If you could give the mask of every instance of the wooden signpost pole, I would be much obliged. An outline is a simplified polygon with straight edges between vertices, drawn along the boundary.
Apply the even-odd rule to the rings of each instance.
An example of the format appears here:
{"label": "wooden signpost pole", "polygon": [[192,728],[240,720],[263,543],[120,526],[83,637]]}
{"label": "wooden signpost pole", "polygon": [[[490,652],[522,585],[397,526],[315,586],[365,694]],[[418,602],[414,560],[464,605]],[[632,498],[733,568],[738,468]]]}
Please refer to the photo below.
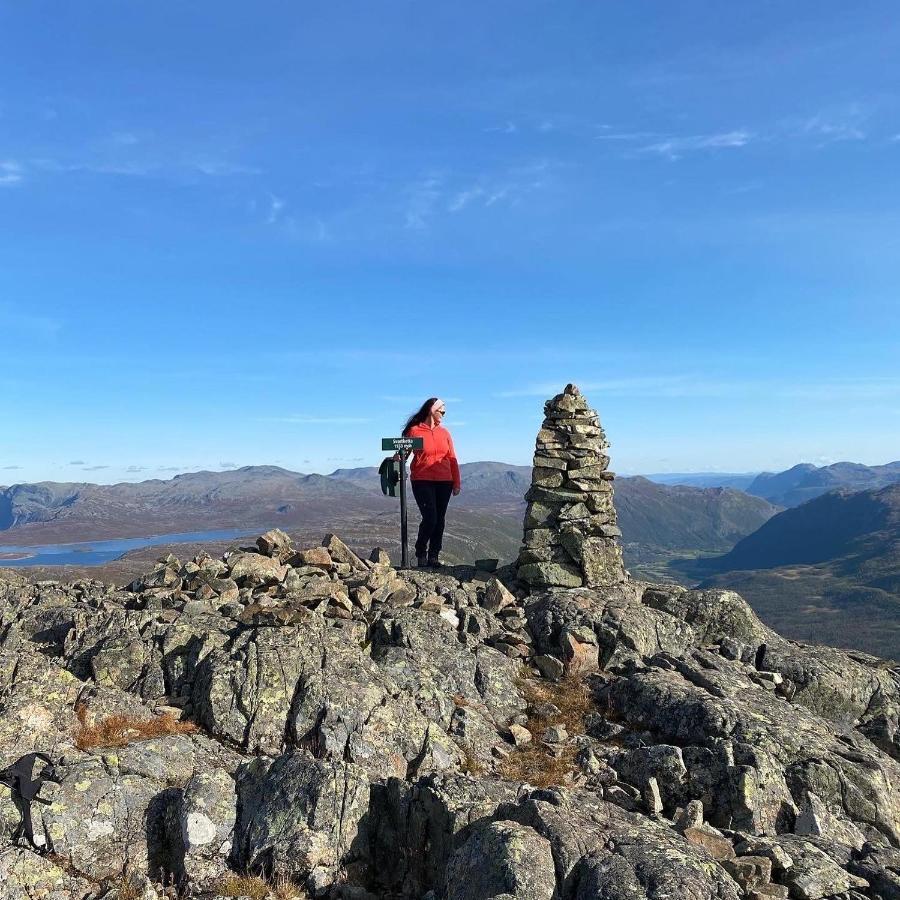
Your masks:
{"label": "wooden signpost pole", "polygon": [[410,451],[423,448],[423,441],[422,437],[414,438],[401,437],[399,438],[382,438],[382,450],[393,450],[399,458],[401,470],[400,477],[400,507],[401,529],[401,569],[409,569],[408,546],[407,494],[406,481],[406,464]]}
{"label": "wooden signpost pole", "polygon": [[400,448],[401,475],[400,480],[400,505],[401,527],[401,569],[409,569],[408,550],[408,532],[407,509],[406,482],[406,466],[407,452],[405,448]]}

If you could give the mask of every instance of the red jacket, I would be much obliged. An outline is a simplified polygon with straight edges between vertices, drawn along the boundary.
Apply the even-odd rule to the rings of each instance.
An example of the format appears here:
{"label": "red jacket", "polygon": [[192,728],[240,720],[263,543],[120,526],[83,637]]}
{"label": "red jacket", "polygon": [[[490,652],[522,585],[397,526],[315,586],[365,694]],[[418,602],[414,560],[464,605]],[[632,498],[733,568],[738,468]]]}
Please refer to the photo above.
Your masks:
{"label": "red jacket", "polygon": [[423,423],[412,427],[404,436],[423,438],[423,449],[414,451],[410,471],[411,480],[452,481],[455,488],[460,488],[460,472],[450,432],[440,424],[432,428]]}

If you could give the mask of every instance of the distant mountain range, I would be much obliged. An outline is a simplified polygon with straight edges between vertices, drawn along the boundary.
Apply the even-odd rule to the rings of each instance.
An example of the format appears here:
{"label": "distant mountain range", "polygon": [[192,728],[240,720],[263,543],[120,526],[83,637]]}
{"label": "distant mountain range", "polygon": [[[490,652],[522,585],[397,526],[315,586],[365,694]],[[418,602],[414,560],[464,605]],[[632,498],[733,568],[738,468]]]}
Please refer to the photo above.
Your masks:
{"label": "distant mountain range", "polygon": [[678,556],[721,553],[729,549],[741,538],[753,532],[778,512],[778,508],[763,500],[731,488],[704,488],[679,485],[662,485],[640,476],[617,479],[615,499],[626,562],[633,572],[641,577],[672,580],[673,574],[668,568],[669,561]]}
{"label": "distant mountain range", "polygon": [[[731,587],[745,595],[767,623],[791,637],[864,649],[897,659],[900,653],[900,463],[872,467],[843,463],[827,467],[797,466],[783,473],[756,475],[746,489],[767,493],[765,498],[731,487],[664,484],[639,476],[616,479],[615,494],[626,564],[636,577]],[[382,496],[375,467],[337,470],[329,475],[303,474],[272,466],[252,466],[232,471],[187,473],[171,479],[111,485],[43,483],[0,488],[0,545],[18,546],[131,537],[232,528],[254,533],[276,525],[308,541],[334,530],[356,547],[382,546],[399,559],[398,499]],[[475,462],[462,465],[463,493],[453,501],[445,539],[445,556],[449,562],[469,562],[483,556],[514,560],[520,546],[525,493],[530,485],[531,467],[494,462]],[[654,478],[745,479],[752,476],[696,473]],[[853,492],[852,487],[873,482],[880,487]],[[411,502],[411,532],[416,531],[417,511]],[[117,577],[128,572],[127,559],[115,570]],[[770,498],[794,505],[783,511]],[[798,506],[805,494],[817,495]]]}
{"label": "distant mountain range", "polygon": [[875,490],[831,492],[775,515],[754,532],[738,542],[731,551],[719,557],[684,561],[677,565],[687,576],[703,579],[704,586],[729,586],[746,597],[765,621],[789,637],[841,646],[861,648],[885,657],[900,659],[900,482]]}
{"label": "distant mountain range", "polygon": [[900,481],[900,460],[883,465],[869,466],[848,461],[820,467],[807,463],[799,464],[783,472],[735,473],[702,472],[694,473],[661,473],[644,475],[647,479],[661,484],[703,487],[731,487],[765,499],[776,506],[787,507],[795,506],[833,490],[844,488],[855,490],[873,489]]}
{"label": "distant mountain range", "polygon": [[[459,499],[463,505],[480,507],[523,502],[531,481],[531,467],[514,465],[500,462],[485,461],[461,464],[460,469],[464,490]],[[355,484],[369,490],[378,490],[379,478],[376,466],[348,469],[338,469],[327,477],[336,481]]]}
{"label": "distant mountain range", "polygon": [[758,475],[745,489],[748,493],[761,497],[778,506],[793,507],[833,490],[848,489],[856,491],[873,489],[900,482],[900,460],[882,465],[870,466],[849,462],[840,462],[820,468],[810,464],[799,464],[786,471],[776,474],[765,472]]}
{"label": "distant mountain range", "polygon": [[[271,466],[254,466],[232,471],[187,473],[171,479],[109,485],[45,483],[16,486],[0,491],[0,544],[18,545],[128,537],[227,528],[260,529],[276,525],[287,530],[307,532],[316,528],[356,534],[363,541],[392,547],[396,542],[397,499],[382,496],[376,468],[340,469],[327,476],[301,474]],[[642,477],[616,479],[616,499],[628,564],[640,572],[661,569],[673,555],[722,553],[777,512],[768,502],[731,489],[658,485]],[[530,485],[531,467],[494,462],[476,462],[461,465],[463,492],[454,502],[448,525],[448,548],[457,559],[493,556],[511,561],[519,551],[525,494]]]}
{"label": "distant mountain range", "polygon": [[759,473],[726,473],[702,472],[700,473],[659,473],[643,475],[647,479],[659,484],[680,485],[699,487],[729,487],[739,490],[743,490],[752,483]]}

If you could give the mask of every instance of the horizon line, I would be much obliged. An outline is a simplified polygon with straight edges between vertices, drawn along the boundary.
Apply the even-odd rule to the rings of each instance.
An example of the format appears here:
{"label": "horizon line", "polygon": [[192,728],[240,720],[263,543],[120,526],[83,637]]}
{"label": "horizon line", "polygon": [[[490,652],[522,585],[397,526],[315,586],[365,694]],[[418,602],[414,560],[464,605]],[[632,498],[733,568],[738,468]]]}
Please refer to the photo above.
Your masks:
{"label": "horizon line", "polygon": [[[157,470],[160,474],[169,473],[167,477],[151,477],[124,479],[106,482],[86,481],[62,481],[51,479],[43,479],[36,481],[17,481],[6,485],[0,484],[0,489],[42,484],[78,484],[104,486],[112,486],[120,484],[137,484],[153,481],[171,481],[183,476],[204,474],[221,475],[255,469],[277,469],[284,472],[305,477],[317,475],[321,477],[330,478],[341,472],[351,472],[369,469],[377,469],[377,465],[338,467],[328,472],[295,470],[273,463],[255,463],[242,466],[217,467],[161,467]],[[900,459],[874,464],[858,463],[852,460],[840,460],[820,465],[808,462],[798,462],[784,469],[754,469],[742,471],[728,471],[715,469],[634,471],[622,470],[615,473],[618,477],[625,478],[635,477],[710,476],[731,477],[755,477],[762,474],[780,474],[802,465],[810,465],[817,469],[844,464],[864,466],[868,468],[900,465]],[[461,467],[483,464],[490,464],[521,468],[533,468],[529,463],[513,463],[500,460],[485,459],[460,463]],[[106,466],[93,468],[110,468]],[[7,469],[21,468],[16,466]]]}

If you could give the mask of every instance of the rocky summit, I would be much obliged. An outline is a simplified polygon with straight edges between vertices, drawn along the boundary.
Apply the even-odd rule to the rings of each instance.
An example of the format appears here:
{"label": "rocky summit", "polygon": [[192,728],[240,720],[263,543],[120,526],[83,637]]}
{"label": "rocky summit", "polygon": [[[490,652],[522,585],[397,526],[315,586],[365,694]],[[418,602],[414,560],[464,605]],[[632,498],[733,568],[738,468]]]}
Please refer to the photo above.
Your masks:
{"label": "rocky summit", "polygon": [[609,469],[608,443],[598,417],[574,384],[568,384],[562,393],[547,401],[544,408],[545,418],[536,440],[531,487],[526,496],[528,503],[524,524],[524,543],[518,559],[518,578],[533,587],[607,586],[625,580],[613,494],[614,475]]}
{"label": "rocky summit", "polygon": [[[77,898],[266,897],[575,900],[763,900],[767,898],[896,900],[900,895],[900,670],[872,656],[788,642],[762,624],[739,595],[726,590],[692,590],[629,580],[611,552],[599,578],[582,554],[577,585],[542,584],[521,564],[488,575],[468,569],[396,571],[383,551],[359,554],[331,534],[317,547],[295,548],[286,534],[274,530],[222,557],[167,558],[125,589],[93,581],[32,583],[10,570],[0,573],[0,794],[0,900]],[[590,511],[576,528],[582,539],[616,542],[614,532],[596,532],[589,500],[608,479],[573,475],[571,460],[597,457],[574,453],[540,469],[566,473],[550,490],[571,490]],[[582,427],[597,426],[578,392],[568,391],[550,403]],[[570,520],[555,513],[527,528],[549,530],[548,546],[565,548]],[[586,433],[591,454],[599,453],[597,431]],[[18,777],[25,759],[34,777]]]}

